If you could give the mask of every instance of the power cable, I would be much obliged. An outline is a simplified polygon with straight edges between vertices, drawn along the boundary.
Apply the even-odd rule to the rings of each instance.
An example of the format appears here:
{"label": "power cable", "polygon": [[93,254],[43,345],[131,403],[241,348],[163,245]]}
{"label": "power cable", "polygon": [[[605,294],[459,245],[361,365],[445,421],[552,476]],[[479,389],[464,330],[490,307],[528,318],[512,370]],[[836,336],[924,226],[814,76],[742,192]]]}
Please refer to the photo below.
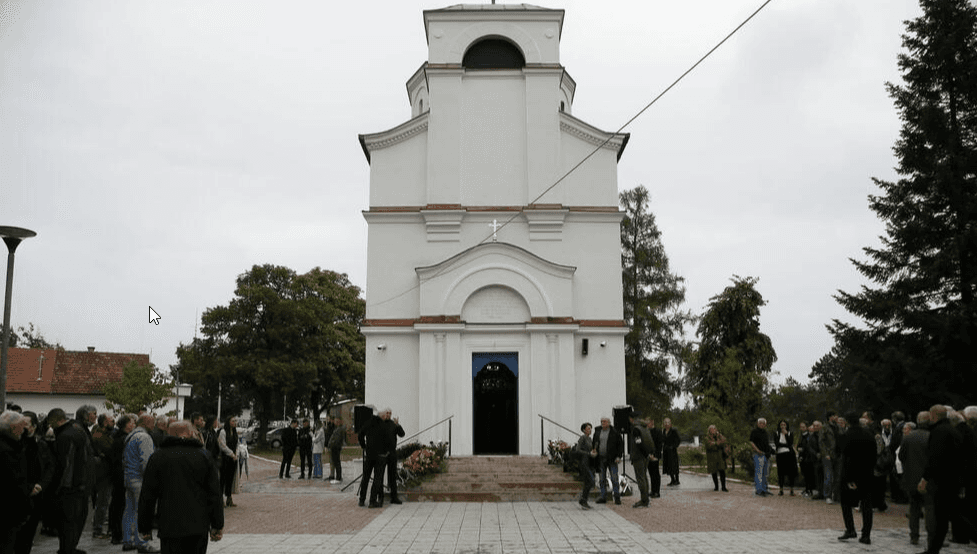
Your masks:
{"label": "power cable", "polygon": [[[764,8],[774,0],[765,0],[761,5],[697,61],[626,122],[582,159],[529,203],[531,205],[536,203],[546,194],[562,182],[645,112],[680,82],[764,9]],[[516,213],[497,227],[488,235],[476,244],[476,246],[484,243],[494,236],[520,215]],[[371,304],[373,308],[390,302],[418,289],[421,283],[419,282],[403,292],[385,300]],[[441,275],[441,271],[439,271],[425,280],[431,280]]]}

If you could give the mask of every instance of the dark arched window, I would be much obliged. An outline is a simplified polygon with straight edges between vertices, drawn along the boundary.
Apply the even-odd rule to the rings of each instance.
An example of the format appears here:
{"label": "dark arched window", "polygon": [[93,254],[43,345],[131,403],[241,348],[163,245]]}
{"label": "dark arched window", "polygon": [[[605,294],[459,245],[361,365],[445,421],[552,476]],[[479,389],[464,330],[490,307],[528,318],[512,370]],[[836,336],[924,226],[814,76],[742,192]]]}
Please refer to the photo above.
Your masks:
{"label": "dark arched window", "polygon": [[479,41],[472,45],[465,54],[463,58],[463,67],[470,69],[517,69],[525,67],[525,59],[521,51],[514,45],[506,40],[490,38]]}

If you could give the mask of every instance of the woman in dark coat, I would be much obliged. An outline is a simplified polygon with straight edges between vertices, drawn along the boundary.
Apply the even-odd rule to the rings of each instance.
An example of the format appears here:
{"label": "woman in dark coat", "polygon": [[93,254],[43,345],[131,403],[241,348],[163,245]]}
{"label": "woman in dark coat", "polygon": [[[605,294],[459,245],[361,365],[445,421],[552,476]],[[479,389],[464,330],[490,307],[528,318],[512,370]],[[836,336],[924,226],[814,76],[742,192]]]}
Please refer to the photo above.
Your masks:
{"label": "woman in dark coat", "polygon": [[707,471],[711,474],[714,484],[714,491],[719,491],[721,482],[721,491],[728,492],[726,485],[726,463],[724,454],[727,446],[727,439],[719,433],[716,425],[710,425],[705,440],[705,444],[707,463]]}
{"label": "woman in dark coat", "polygon": [[797,461],[796,454],[794,450],[794,437],[792,433],[789,429],[789,425],[785,420],[781,420],[778,425],[778,429],[775,433],[774,438],[774,445],[776,456],[778,474],[778,478],[780,490],[779,495],[783,497],[784,491],[784,484],[785,480],[789,483],[790,496],[794,496],[794,486],[797,475]]}
{"label": "woman in dark coat", "polygon": [[681,441],[679,434],[673,427],[669,418],[665,418],[663,422],[663,441],[664,445],[663,458],[663,473],[670,476],[670,482],[665,486],[675,486],[680,485],[679,478],[679,461],[677,449]]}
{"label": "woman in dark coat", "polygon": [[218,443],[221,453],[221,463],[220,467],[221,483],[224,495],[227,497],[226,502],[226,507],[235,507],[232,497],[234,489],[234,483],[238,468],[236,450],[238,443],[238,435],[236,430],[237,422],[237,418],[233,416],[226,418],[225,423],[218,436]]}

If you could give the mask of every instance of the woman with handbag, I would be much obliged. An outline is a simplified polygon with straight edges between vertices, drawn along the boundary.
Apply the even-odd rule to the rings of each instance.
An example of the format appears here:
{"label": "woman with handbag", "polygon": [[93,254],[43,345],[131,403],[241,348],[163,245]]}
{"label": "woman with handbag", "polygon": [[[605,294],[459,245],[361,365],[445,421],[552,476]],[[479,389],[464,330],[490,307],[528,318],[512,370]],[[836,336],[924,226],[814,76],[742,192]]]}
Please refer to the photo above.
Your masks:
{"label": "woman with handbag", "polygon": [[726,486],[726,458],[728,455],[728,448],[727,439],[719,433],[716,425],[710,425],[705,439],[705,443],[707,464],[707,470],[711,474],[714,484],[714,491],[720,491],[720,485],[723,492],[729,492]]}

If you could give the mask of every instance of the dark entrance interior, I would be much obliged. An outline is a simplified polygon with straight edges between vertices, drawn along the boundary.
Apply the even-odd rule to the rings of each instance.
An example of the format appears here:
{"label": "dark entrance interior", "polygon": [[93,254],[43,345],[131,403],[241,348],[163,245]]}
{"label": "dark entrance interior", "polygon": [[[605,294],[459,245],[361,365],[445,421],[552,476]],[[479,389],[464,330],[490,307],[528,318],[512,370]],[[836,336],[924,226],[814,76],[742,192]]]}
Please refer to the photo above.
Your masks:
{"label": "dark entrance interior", "polygon": [[491,354],[473,354],[473,454],[518,454],[518,355],[514,353],[493,353]]}

